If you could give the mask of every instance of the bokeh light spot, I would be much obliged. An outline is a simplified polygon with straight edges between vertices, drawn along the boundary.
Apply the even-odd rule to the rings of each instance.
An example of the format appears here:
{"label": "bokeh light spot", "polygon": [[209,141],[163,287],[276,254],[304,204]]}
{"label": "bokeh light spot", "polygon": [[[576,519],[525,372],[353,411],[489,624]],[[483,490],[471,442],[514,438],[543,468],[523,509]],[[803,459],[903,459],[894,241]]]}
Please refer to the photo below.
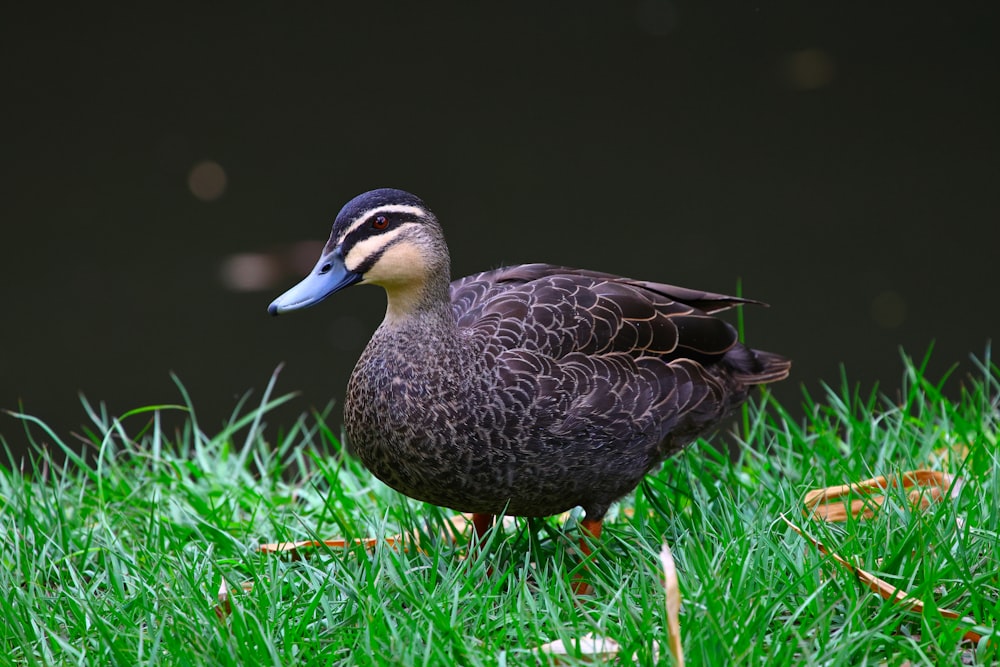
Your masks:
{"label": "bokeh light spot", "polygon": [[310,272],[319,259],[325,246],[324,242],[311,240],[298,242],[292,246],[290,256],[290,265],[293,275],[299,275],[303,276]]}
{"label": "bokeh light spot", "polygon": [[794,52],[786,56],[782,64],[782,77],[786,85],[793,89],[803,91],[819,89],[830,84],[836,75],[836,65],[831,55],[822,49],[811,48]]}
{"label": "bokeh light spot", "polygon": [[210,202],[219,199],[225,192],[227,184],[227,178],[225,170],[216,162],[209,160],[205,160],[195,165],[188,174],[188,187],[192,194],[201,201]]}
{"label": "bokeh light spot", "polygon": [[228,289],[241,292],[258,291],[274,287],[279,281],[281,277],[281,272],[274,258],[269,255],[257,253],[233,254],[223,260],[220,269],[220,278],[224,286]]}
{"label": "bokeh light spot", "polygon": [[870,308],[871,316],[877,325],[883,328],[895,328],[900,326],[904,323],[906,315],[906,304],[901,295],[891,290],[886,290],[874,297]]}

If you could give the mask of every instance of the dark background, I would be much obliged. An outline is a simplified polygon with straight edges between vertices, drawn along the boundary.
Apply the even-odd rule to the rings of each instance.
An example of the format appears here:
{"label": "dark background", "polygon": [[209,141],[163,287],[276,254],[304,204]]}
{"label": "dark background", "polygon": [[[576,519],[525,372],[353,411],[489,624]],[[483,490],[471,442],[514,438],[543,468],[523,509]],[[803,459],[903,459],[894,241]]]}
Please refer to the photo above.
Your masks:
{"label": "dark background", "polygon": [[[960,377],[997,329],[996,245],[1000,220],[1000,3],[679,2],[635,0],[622,2],[261,4],[241,7],[162,5],[163,10],[45,6],[0,20],[2,159],[0,274],[0,408],[23,408],[65,435],[86,421],[78,392],[118,414],[141,405],[181,401],[168,374],[175,371],[190,390],[204,429],[214,433],[246,390],[259,397],[274,367],[286,361],[277,390],[303,392],[290,408],[271,417],[272,428],[341,394],[353,363],[383,313],[384,297],[373,288],[352,289],[305,313],[269,319],[266,305],[310,268],[328,228],[341,205],[359,192],[386,185],[415,191],[437,212],[451,240],[455,277],[507,263],[550,261],[723,292],[742,291],[773,306],[746,312],[749,342],[794,357],[794,375],[778,396],[797,406],[801,385],[815,393],[821,382],[838,383],[841,363],[852,380],[893,393],[901,378],[900,348],[921,357],[933,340],[932,378],[958,362]],[[0,433],[15,453],[27,442],[20,423],[3,414]]]}

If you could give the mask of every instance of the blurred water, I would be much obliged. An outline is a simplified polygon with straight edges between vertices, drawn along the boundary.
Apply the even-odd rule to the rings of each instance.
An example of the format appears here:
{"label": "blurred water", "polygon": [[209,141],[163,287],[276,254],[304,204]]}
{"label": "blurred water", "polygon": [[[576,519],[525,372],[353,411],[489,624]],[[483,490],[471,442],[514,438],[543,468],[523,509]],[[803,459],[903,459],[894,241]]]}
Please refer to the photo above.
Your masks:
{"label": "blurred water", "polygon": [[[455,276],[513,262],[549,261],[724,292],[737,289],[773,305],[746,312],[749,342],[794,357],[794,376],[777,394],[795,405],[800,384],[836,383],[841,362],[852,379],[893,389],[901,376],[898,348],[919,356],[936,340],[931,376],[981,350],[997,329],[995,249],[1000,209],[1000,97],[996,83],[1000,54],[997,5],[839,8],[776,3],[701,5],[645,0],[633,3],[579,4],[367,6],[218,10],[158,16],[105,16],[89,5],[55,14],[13,17],[0,28],[6,75],[0,258],[0,408],[24,407],[66,435],[85,421],[78,391],[118,412],[151,403],[179,402],[171,371],[189,388],[205,429],[214,431],[248,389],[259,395],[274,367],[285,361],[278,391],[301,390],[301,397],[270,420],[276,429],[305,409],[339,399],[354,361],[380,318],[385,300],[373,287],[350,290],[305,313],[278,319],[266,317],[266,304],[309,269],[340,205],[363,190],[390,185],[415,191],[436,210],[451,241]],[[19,424],[0,415],[0,433],[16,451],[26,442]]]}

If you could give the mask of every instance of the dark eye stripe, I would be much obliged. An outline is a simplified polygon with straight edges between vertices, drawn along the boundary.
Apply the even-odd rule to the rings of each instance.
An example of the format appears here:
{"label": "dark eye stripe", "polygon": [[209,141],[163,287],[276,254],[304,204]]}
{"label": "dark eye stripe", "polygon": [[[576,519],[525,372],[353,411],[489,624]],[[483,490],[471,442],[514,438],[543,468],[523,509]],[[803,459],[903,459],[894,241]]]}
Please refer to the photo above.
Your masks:
{"label": "dark eye stripe", "polygon": [[[408,205],[393,205],[378,206],[362,211],[348,219],[343,217],[344,212],[342,211],[331,233],[330,244],[346,244],[349,237],[354,238],[354,233],[362,229],[367,228],[372,231],[379,231],[390,228],[393,222],[420,221],[427,219],[427,212],[419,207]],[[374,221],[379,217],[383,217],[387,220],[384,228],[373,228]]]}
{"label": "dark eye stripe", "polygon": [[[395,237],[387,238],[384,244],[377,247],[371,254],[367,255],[357,267],[351,270],[361,273],[367,272],[381,257],[388,249],[400,241],[406,239],[409,235],[398,227],[392,227],[393,231],[400,230]],[[366,221],[367,224],[361,226],[349,233],[342,243],[343,253],[345,257],[349,255],[356,244],[368,239],[376,239],[382,236],[381,231],[371,229],[370,221]],[[405,230],[405,221],[403,225]]]}
{"label": "dark eye stripe", "polygon": [[373,229],[372,225],[376,217],[385,217],[387,221],[385,229],[396,226],[393,223],[399,222],[400,214],[382,213],[374,215],[366,216],[364,223],[358,226],[345,237],[341,242],[345,250],[351,247],[360,240],[378,235],[382,229]]}

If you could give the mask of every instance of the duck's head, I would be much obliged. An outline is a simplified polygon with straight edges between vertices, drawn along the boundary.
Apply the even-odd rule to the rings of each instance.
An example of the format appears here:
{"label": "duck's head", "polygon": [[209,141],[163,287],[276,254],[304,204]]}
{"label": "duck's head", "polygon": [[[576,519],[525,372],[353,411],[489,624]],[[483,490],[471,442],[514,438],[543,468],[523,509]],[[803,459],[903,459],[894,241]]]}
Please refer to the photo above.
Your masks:
{"label": "duck's head", "polygon": [[349,201],[335,219],[330,238],[313,270],[305,279],[271,303],[267,311],[274,315],[311,306],[338,291],[355,284],[375,284],[385,288],[389,298],[387,318],[405,314],[429,299],[447,297],[450,267],[450,259],[441,229],[434,215],[418,197],[402,190],[383,188],[364,193]]}

